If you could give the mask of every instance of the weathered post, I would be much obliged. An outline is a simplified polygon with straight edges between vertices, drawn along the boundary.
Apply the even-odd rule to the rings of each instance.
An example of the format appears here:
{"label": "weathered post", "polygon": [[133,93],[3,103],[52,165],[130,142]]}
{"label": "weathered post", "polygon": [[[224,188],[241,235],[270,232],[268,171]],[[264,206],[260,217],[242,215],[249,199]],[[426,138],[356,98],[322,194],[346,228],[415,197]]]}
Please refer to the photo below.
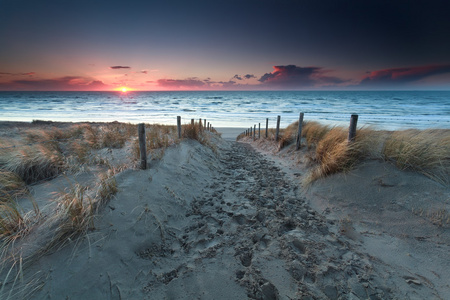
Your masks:
{"label": "weathered post", "polygon": [[266,118],[266,127],[265,138],[268,138],[268,124],[269,118]]}
{"label": "weathered post", "polygon": [[195,122],[195,120],[193,119],[191,119],[191,125],[194,126]]}
{"label": "weathered post", "polygon": [[138,125],[139,148],[140,150],[140,168],[144,170],[147,168],[147,161],[146,144],[145,129],[145,125],[142,123]]}
{"label": "weathered post", "polygon": [[358,115],[354,114],[351,115],[349,130],[348,139],[349,144],[350,143],[353,142],[355,138],[356,134],[356,130],[358,118]]}
{"label": "weathered post", "polygon": [[259,123],[258,128],[259,129],[258,134],[258,139],[260,139],[261,133],[261,123]]}
{"label": "weathered post", "polygon": [[204,127],[206,131],[206,118],[204,121]]}
{"label": "weathered post", "polygon": [[302,125],[303,121],[304,113],[300,113],[299,120],[298,131],[296,143],[296,150],[299,150],[301,145],[301,139],[302,129]]}
{"label": "weathered post", "polygon": [[256,138],[256,123],[254,126],[253,136],[253,140],[257,139]]}
{"label": "weathered post", "polygon": [[210,122],[208,122],[207,125],[207,130],[210,131]]}
{"label": "weathered post", "polygon": [[177,116],[177,124],[178,134],[178,138],[181,139],[181,116]]}
{"label": "weathered post", "polygon": [[202,120],[200,117],[199,122],[199,131],[202,131]]}
{"label": "weathered post", "polygon": [[276,130],[275,140],[278,141],[279,137],[280,122],[281,116],[278,115],[277,117],[277,121]]}

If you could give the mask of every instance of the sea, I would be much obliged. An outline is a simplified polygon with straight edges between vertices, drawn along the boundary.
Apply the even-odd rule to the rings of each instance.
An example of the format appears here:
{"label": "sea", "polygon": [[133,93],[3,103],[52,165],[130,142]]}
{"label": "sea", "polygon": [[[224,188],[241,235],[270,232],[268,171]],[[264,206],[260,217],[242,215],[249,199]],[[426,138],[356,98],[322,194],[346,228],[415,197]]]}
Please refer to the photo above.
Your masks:
{"label": "sea", "polygon": [[176,125],[178,115],[182,117],[182,123],[190,123],[192,119],[205,119],[215,127],[231,127],[248,128],[261,123],[261,127],[265,126],[266,119],[269,119],[269,127],[275,127],[277,116],[281,116],[281,128],[286,126],[299,119],[299,113],[304,113],[304,121],[316,121],[333,126],[348,126],[351,114],[358,114],[358,127],[371,127],[381,130],[396,130],[412,128],[420,129],[435,128],[450,129],[450,91],[223,91],[123,92],[4,92],[0,93],[0,121],[22,121],[29,122],[36,120],[75,122],[85,121],[94,122],[107,122],[114,121],[125,122]]}

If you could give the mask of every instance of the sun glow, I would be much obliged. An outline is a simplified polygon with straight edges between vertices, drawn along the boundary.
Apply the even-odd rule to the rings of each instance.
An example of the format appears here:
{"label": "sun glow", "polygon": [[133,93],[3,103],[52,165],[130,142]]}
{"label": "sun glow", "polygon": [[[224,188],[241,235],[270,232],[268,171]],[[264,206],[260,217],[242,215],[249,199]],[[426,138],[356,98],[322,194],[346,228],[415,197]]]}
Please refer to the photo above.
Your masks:
{"label": "sun glow", "polygon": [[124,93],[125,93],[129,90],[125,87],[121,87],[120,90]]}

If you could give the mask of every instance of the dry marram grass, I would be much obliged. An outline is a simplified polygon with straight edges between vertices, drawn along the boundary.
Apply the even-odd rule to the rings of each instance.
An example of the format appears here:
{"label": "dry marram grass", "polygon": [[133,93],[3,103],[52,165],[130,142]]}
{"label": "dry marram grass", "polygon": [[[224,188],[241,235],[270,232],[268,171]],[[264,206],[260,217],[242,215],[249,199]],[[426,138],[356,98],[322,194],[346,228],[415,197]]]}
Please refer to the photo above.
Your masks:
{"label": "dry marram grass", "polygon": [[[362,128],[357,131],[355,141],[351,143],[347,142],[349,129],[341,127],[332,127],[312,121],[302,123],[302,137],[306,143],[308,151],[304,155],[314,166],[304,181],[308,184],[319,178],[327,176],[334,173],[347,171],[364,158],[384,159],[392,162],[401,169],[409,169],[417,171],[445,185],[449,185],[450,171],[450,130],[440,129],[395,131],[393,132],[379,131],[369,128]],[[286,129],[280,129],[280,139],[278,143],[278,151],[290,145],[297,139],[298,121],[291,124]],[[274,130],[270,129],[268,138],[263,140],[274,142]],[[247,138],[245,134],[240,134],[236,140]]]}
{"label": "dry marram grass", "polygon": [[448,185],[450,181],[450,130],[428,129],[430,130],[412,130],[398,131],[394,132],[389,136],[384,144],[383,154],[386,159],[392,161],[401,169],[410,169],[418,171],[429,177]]}

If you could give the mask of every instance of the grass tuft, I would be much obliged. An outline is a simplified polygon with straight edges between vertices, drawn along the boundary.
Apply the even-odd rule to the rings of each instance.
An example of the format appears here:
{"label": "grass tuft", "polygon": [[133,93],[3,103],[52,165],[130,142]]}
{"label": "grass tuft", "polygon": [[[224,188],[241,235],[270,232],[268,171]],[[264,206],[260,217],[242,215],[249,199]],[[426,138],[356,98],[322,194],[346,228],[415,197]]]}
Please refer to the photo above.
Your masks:
{"label": "grass tuft", "polygon": [[281,149],[289,145],[295,141],[296,141],[296,137],[298,132],[298,121],[296,121],[288,126],[286,129],[280,130],[279,145],[279,149]]}
{"label": "grass tuft", "polygon": [[20,231],[24,226],[24,219],[20,210],[15,201],[11,200],[11,201],[0,202],[0,239],[3,239],[7,237],[11,236]]}
{"label": "grass tuft", "polygon": [[310,149],[314,146],[317,145],[318,142],[323,139],[326,134],[331,130],[329,126],[323,125],[317,122],[311,121],[307,122],[304,122],[304,124],[302,127],[302,135],[306,140],[308,149]]}
{"label": "grass tuft", "polygon": [[103,204],[107,202],[114,195],[118,192],[118,188],[116,178],[115,180],[114,173],[116,173],[112,170],[110,170],[102,174],[100,174],[100,182],[98,186],[97,194],[95,198],[95,202],[96,210],[97,210],[103,206]]}
{"label": "grass tuft", "polygon": [[197,123],[193,125],[191,124],[187,124],[182,126],[182,138],[186,138],[195,140],[199,140],[200,136],[199,131],[200,133],[200,128]]}
{"label": "grass tuft", "polygon": [[410,169],[423,173],[425,175],[446,185],[450,184],[450,130],[428,129],[430,130],[414,130],[410,130],[398,131],[394,132],[387,138],[382,151],[385,159],[394,162],[397,167],[403,170]]}
{"label": "grass tuft", "polygon": [[28,189],[25,183],[22,178],[15,173],[5,170],[0,169],[0,202],[6,201],[10,197],[14,198],[22,195],[27,193]]}
{"label": "grass tuft", "polygon": [[348,128],[336,127],[330,129],[327,127],[327,131],[317,143],[315,154],[312,159],[316,161],[318,165],[312,170],[306,181],[306,184],[323,177],[340,172],[344,172],[348,171],[364,158],[374,155],[373,150],[378,142],[377,135],[375,131],[368,129],[361,129],[357,131],[355,141],[351,143],[348,143]]}
{"label": "grass tuft", "polygon": [[58,205],[56,218],[61,220],[59,227],[58,225],[57,233],[51,244],[52,246],[61,242],[64,243],[66,239],[70,239],[86,232],[93,224],[94,208],[92,199],[87,194],[87,187],[76,184],[66,191],[59,193],[57,200]]}
{"label": "grass tuft", "polygon": [[4,170],[14,173],[21,178],[24,182],[28,184],[52,177],[62,172],[65,168],[64,159],[60,151],[50,144],[38,144],[31,146],[23,146],[19,147],[14,151],[3,151],[0,155],[0,167]]}

